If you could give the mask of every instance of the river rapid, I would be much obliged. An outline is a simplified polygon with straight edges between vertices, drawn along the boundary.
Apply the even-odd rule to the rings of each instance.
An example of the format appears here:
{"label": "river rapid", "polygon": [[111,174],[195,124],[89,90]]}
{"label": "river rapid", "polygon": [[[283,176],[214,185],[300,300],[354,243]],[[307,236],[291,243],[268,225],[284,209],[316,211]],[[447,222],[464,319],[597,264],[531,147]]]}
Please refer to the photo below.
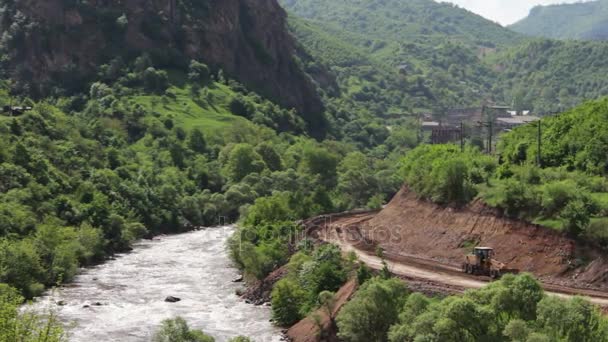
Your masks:
{"label": "river rapid", "polygon": [[[122,341],[129,342],[150,341],[153,333],[162,320],[181,316],[188,322],[191,328],[200,329],[222,342],[238,335],[246,335],[259,342],[281,341],[280,331],[269,322],[270,316],[270,307],[245,304],[234,292],[244,285],[231,282],[238,277],[238,271],[231,266],[225,247],[227,238],[235,231],[233,227],[228,226],[163,237],[137,243],[131,253],[120,255],[115,259],[99,266],[82,270],[73,283],[51,291],[34,303],[32,309],[37,311],[54,310],[61,319],[69,325],[69,340],[75,342],[108,341]],[[167,296],[181,297],[181,302],[169,303],[164,301]]]}

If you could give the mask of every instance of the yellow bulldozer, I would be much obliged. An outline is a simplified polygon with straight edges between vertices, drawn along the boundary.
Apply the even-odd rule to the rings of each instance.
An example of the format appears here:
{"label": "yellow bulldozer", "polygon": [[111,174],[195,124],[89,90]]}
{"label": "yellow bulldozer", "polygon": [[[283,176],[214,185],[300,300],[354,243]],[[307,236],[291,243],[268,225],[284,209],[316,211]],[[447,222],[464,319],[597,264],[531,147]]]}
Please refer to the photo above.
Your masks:
{"label": "yellow bulldozer", "polygon": [[509,268],[503,263],[494,259],[494,252],[493,248],[487,247],[475,247],[472,254],[466,255],[462,267],[464,273],[476,275],[484,275],[496,279],[507,273],[519,273],[519,270]]}

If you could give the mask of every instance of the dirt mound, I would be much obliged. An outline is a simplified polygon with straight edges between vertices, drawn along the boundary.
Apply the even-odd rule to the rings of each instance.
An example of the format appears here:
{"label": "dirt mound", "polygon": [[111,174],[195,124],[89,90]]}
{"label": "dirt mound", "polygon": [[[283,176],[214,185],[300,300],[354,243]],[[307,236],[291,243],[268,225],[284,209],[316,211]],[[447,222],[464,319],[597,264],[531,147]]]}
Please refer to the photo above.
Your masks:
{"label": "dirt mound", "polygon": [[406,256],[430,260],[455,267],[460,267],[464,254],[475,246],[484,246],[493,247],[496,252],[496,258],[514,268],[533,273],[543,282],[585,288],[608,289],[608,261],[601,256],[601,252],[591,247],[583,247],[563,234],[554,230],[525,222],[504,217],[497,211],[477,202],[460,209],[448,208],[417,199],[416,195],[404,187],[383,210],[373,217],[353,223],[336,222],[326,234],[347,235],[351,243],[362,249],[372,250],[380,245],[390,257]]}
{"label": "dirt mound", "polygon": [[[294,342],[310,342],[333,341],[339,341],[336,335],[337,331],[334,323],[330,318],[325,309],[319,309],[308,317],[302,320],[290,328],[286,334],[289,339]],[[355,280],[351,280],[344,285],[340,289],[336,294],[336,302],[331,316],[335,318],[343,306],[352,296],[356,292],[357,285]],[[319,332],[319,326],[323,326],[322,333]]]}

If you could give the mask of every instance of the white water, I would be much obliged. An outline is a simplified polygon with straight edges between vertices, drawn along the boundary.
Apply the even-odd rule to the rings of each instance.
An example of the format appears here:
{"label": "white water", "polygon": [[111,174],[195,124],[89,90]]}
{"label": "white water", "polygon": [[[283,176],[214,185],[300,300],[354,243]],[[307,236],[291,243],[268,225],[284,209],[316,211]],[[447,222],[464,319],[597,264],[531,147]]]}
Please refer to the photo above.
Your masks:
{"label": "white water", "polygon": [[[233,227],[222,227],[165,237],[136,244],[133,252],[123,255],[102,265],[82,271],[72,284],[55,290],[33,304],[36,310],[54,309],[63,321],[75,325],[70,330],[70,341],[80,342],[103,341],[148,341],[162,320],[179,316],[187,320],[191,328],[201,329],[221,342],[238,335],[246,335],[260,342],[280,341],[280,331],[270,324],[270,308],[263,306],[255,306],[245,303],[234,293],[241,285],[230,282],[239,275],[231,266],[225,248],[226,240],[233,231]],[[177,303],[164,303],[166,296],[174,296],[183,299]],[[63,301],[68,305],[58,306],[58,301]],[[104,305],[98,306],[91,305],[98,302]]]}

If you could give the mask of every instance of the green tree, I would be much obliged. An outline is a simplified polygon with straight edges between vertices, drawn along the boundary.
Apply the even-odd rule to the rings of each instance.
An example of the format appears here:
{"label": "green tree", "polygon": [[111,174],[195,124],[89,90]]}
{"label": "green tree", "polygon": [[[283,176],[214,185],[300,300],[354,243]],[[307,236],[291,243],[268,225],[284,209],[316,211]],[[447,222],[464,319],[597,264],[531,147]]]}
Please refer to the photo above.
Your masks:
{"label": "green tree", "polygon": [[397,322],[399,313],[407,297],[408,292],[405,286],[400,280],[394,279],[390,279],[386,280],[378,278],[374,278],[363,285],[355,295],[352,300],[345,305],[337,316],[337,323],[339,330],[338,334],[341,339],[352,342],[379,342],[387,340],[388,332],[390,326]]}
{"label": "green tree", "polygon": [[19,296],[16,290],[4,284],[0,283],[0,341],[41,342],[63,342],[67,341],[63,328],[54,314],[42,315],[36,314],[27,310],[21,310],[19,306],[23,303],[23,298]]}
{"label": "green tree", "polygon": [[202,154],[206,152],[207,148],[207,143],[204,135],[200,129],[196,128],[191,131],[190,136],[188,143],[188,147],[193,151],[197,153]]}
{"label": "green tree", "polygon": [[207,82],[210,76],[210,71],[207,65],[203,63],[199,62],[195,60],[190,61],[188,77],[191,82]]}
{"label": "green tree", "polygon": [[261,156],[258,154],[250,144],[242,143],[234,146],[230,152],[224,170],[229,179],[234,182],[239,182],[246,176],[252,173],[262,172],[265,166]]}
{"label": "green tree", "polygon": [[292,280],[288,279],[281,279],[274,287],[271,295],[272,311],[272,315],[275,322],[282,326],[290,326],[303,318],[300,308],[304,302],[307,294],[302,290],[300,286]]}

